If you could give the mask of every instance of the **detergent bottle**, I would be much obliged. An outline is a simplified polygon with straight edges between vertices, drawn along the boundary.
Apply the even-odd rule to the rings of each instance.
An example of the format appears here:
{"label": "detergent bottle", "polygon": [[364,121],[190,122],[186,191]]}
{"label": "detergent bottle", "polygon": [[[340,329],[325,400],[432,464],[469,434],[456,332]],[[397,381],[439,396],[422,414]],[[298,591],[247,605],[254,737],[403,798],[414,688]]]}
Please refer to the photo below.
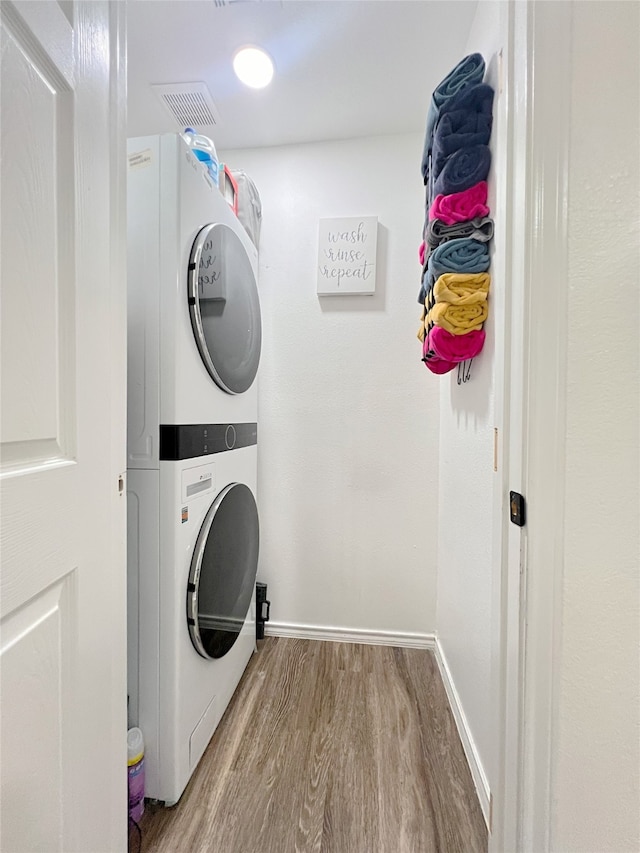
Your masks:
{"label": "detergent bottle", "polygon": [[142,732],[138,727],[130,728],[127,734],[128,762],[128,787],[129,817],[138,824],[144,811],[145,774],[144,767],[144,745]]}
{"label": "detergent bottle", "polygon": [[219,186],[219,178],[218,169],[219,165],[216,150],[214,144],[211,139],[203,135],[196,133],[194,129],[190,128],[185,128],[183,138],[192,151],[196,158],[203,163],[215,185]]}

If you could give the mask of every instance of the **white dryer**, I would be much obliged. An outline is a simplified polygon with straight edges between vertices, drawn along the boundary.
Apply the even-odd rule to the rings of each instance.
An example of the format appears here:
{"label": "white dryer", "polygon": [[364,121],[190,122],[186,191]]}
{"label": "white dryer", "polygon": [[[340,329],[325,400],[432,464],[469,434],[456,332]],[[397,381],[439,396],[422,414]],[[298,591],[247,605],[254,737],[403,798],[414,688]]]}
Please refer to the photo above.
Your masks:
{"label": "white dryer", "polygon": [[[257,281],[257,250],[204,168],[178,134],[133,138],[128,141],[128,386],[128,468],[157,468],[159,448],[159,425],[257,422],[257,376],[261,347],[261,323]],[[159,413],[150,424],[149,412]]]}
{"label": "white dryer", "polygon": [[141,727],[145,738],[146,795],[172,805],[178,801],[223,714],[256,646],[255,589],[259,542],[259,525],[256,504],[256,428],[244,425],[235,425],[235,449],[228,450],[229,426],[210,425],[209,440],[222,450],[205,457],[188,455],[196,452],[201,435],[178,430],[167,446],[179,458],[160,461],[159,470],[130,470],[128,483],[130,603],[136,601],[136,612],[130,621],[129,666],[130,722]]}

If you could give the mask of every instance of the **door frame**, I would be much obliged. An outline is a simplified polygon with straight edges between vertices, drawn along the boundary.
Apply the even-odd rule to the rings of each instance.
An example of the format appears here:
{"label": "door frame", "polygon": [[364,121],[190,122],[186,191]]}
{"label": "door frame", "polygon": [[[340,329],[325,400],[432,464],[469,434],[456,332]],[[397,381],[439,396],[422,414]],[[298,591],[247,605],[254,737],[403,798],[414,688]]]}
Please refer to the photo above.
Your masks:
{"label": "door frame", "polygon": [[[118,473],[118,489],[112,490],[111,541],[111,562],[118,591],[117,629],[119,636],[112,646],[112,668],[122,686],[122,693],[114,692],[111,698],[112,742],[119,742],[127,728],[128,699],[127,692],[127,385],[127,90],[127,3],[109,0],[109,41],[110,63],[109,101],[110,245],[110,317],[112,346],[110,352],[111,448],[111,470]],[[117,843],[124,849],[128,836],[127,808],[112,806],[112,833],[114,848]],[[118,765],[114,767],[111,773],[122,772]]]}
{"label": "door frame", "polygon": [[[548,3],[509,0],[507,60],[504,77],[508,103],[507,212],[510,219],[505,249],[509,289],[505,320],[502,426],[502,476],[499,482],[501,511],[496,521],[496,582],[494,591],[493,686],[497,757],[489,851],[549,851],[557,711],[557,664],[561,638],[564,508],[567,278],[568,184],[570,135],[572,12],[571,2]],[[510,523],[508,509],[508,489],[522,492],[527,502],[526,527],[519,528]]]}

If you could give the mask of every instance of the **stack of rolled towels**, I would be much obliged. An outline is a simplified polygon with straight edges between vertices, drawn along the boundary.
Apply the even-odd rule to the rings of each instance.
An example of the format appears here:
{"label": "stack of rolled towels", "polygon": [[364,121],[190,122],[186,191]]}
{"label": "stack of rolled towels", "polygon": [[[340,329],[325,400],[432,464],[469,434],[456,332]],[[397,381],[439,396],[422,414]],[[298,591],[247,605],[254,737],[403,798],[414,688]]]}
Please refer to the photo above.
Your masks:
{"label": "stack of rolled towels", "polygon": [[493,88],[483,83],[485,64],[481,54],[472,54],[461,61],[435,89],[430,103],[422,162],[422,173],[426,189],[426,217],[419,254],[422,272],[419,300],[423,308],[418,336],[423,346],[423,362],[433,373],[442,374],[481,353],[485,338],[483,324],[488,315],[489,271],[490,264],[489,243],[493,236],[494,226],[487,203],[487,179],[491,162],[489,143],[492,125]]}

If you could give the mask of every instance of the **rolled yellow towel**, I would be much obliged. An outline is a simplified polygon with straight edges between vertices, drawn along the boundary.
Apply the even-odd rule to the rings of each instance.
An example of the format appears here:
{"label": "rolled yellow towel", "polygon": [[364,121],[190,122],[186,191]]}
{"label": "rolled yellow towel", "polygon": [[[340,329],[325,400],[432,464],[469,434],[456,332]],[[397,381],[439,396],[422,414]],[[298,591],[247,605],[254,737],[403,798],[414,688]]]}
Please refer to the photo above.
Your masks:
{"label": "rolled yellow towel", "polygon": [[425,324],[432,323],[441,327],[455,335],[461,335],[473,331],[479,331],[488,315],[488,305],[486,301],[472,304],[453,305],[445,302],[437,303],[431,310],[427,316]]}
{"label": "rolled yellow towel", "polygon": [[490,285],[490,274],[485,272],[473,274],[463,273],[445,273],[439,276],[434,285],[435,303],[447,303],[453,305],[468,305],[486,301]]}

